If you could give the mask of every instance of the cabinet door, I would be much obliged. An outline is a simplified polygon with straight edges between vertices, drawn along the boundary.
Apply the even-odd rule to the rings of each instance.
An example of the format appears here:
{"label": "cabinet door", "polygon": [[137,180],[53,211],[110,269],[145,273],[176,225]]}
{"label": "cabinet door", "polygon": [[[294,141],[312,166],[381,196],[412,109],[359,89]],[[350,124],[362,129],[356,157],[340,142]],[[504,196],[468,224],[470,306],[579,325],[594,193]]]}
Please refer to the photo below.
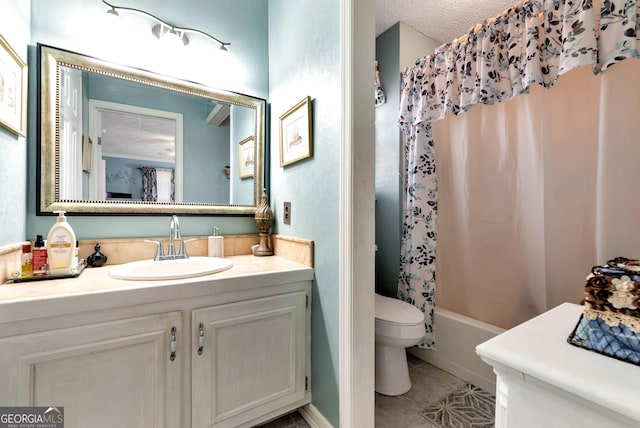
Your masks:
{"label": "cabinet door", "polygon": [[192,427],[235,427],[262,415],[275,411],[305,397],[305,372],[306,292],[296,292],[288,294],[194,310],[192,314],[193,343],[192,366]]}
{"label": "cabinet door", "polygon": [[[0,339],[0,403],[5,406],[64,406],[65,427],[158,427],[178,427],[180,423],[182,356],[172,340],[181,334],[182,312],[173,312],[48,331]],[[172,346],[177,353],[171,358]]]}

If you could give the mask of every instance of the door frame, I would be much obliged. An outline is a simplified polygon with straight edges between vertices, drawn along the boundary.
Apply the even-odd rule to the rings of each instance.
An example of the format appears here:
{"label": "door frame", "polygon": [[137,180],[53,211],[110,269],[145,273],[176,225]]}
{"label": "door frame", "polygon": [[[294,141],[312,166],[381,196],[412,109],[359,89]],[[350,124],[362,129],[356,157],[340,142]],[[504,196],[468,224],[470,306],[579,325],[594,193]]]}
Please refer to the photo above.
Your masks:
{"label": "door frame", "polygon": [[375,3],[371,0],[340,0],[341,110],[339,225],[339,392],[340,426],[344,428],[375,426],[375,371],[374,367],[375,307],[374,299],[375,225],[374,213],[375,205],[374,124],[374,110],[373,89],[375,50]]}

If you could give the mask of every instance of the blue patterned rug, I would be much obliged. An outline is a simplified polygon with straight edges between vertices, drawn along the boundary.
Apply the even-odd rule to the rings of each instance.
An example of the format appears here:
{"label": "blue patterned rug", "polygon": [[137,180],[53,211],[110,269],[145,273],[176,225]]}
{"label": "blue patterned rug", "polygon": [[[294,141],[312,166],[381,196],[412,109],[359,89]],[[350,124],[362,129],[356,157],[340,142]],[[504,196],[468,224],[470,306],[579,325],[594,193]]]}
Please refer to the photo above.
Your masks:
{"label": "blue patterned rug", "polygon": [[495,401],[495,397],[491,394],[469,383],[468,383],[452,393],[436,404],[432,405],[420,412],[420,415],[439,427],[448,428],[494,428]]}

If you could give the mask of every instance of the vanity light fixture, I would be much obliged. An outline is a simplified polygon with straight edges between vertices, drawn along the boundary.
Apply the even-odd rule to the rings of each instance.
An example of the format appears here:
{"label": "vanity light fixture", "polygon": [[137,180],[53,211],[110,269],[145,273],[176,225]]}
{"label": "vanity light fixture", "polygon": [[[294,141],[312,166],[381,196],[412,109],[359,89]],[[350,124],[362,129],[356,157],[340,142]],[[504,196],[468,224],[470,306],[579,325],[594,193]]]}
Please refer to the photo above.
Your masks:
{"label": "vanity light fixture", "polygon": [[106,13],[115,17],[120,17],[119,11],[125,11],[140,14],[149,18],[158,23],[152,27],[152,34],[161,41],[179,45],[187,45],[189,42],[188,33],[201,35],[212,40],[220,45],[219,50],[224,53],[228,53],[227,47],[231,42],[224,42],[217,38],[205,32],[196,29],[176,27],[166,22],[152,14],[142,10],[134,8],[114,5],[102,0],[102,2],[110,8]]}

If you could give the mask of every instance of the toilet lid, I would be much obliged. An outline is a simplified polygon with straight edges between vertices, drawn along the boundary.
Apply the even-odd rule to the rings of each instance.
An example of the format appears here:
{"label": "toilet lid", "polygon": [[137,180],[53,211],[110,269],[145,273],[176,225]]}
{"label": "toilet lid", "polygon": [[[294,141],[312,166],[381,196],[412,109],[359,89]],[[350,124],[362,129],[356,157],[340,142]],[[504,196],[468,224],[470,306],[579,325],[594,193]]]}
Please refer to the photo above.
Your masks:
{"label": "toilet lid", "polygon": [[379,320],[391,323],[402,324],[409,324],[413,325],[423,323],[424,321],[424,315],[421,310],[406,302],[399,300],[375,294],[375,317]]}

